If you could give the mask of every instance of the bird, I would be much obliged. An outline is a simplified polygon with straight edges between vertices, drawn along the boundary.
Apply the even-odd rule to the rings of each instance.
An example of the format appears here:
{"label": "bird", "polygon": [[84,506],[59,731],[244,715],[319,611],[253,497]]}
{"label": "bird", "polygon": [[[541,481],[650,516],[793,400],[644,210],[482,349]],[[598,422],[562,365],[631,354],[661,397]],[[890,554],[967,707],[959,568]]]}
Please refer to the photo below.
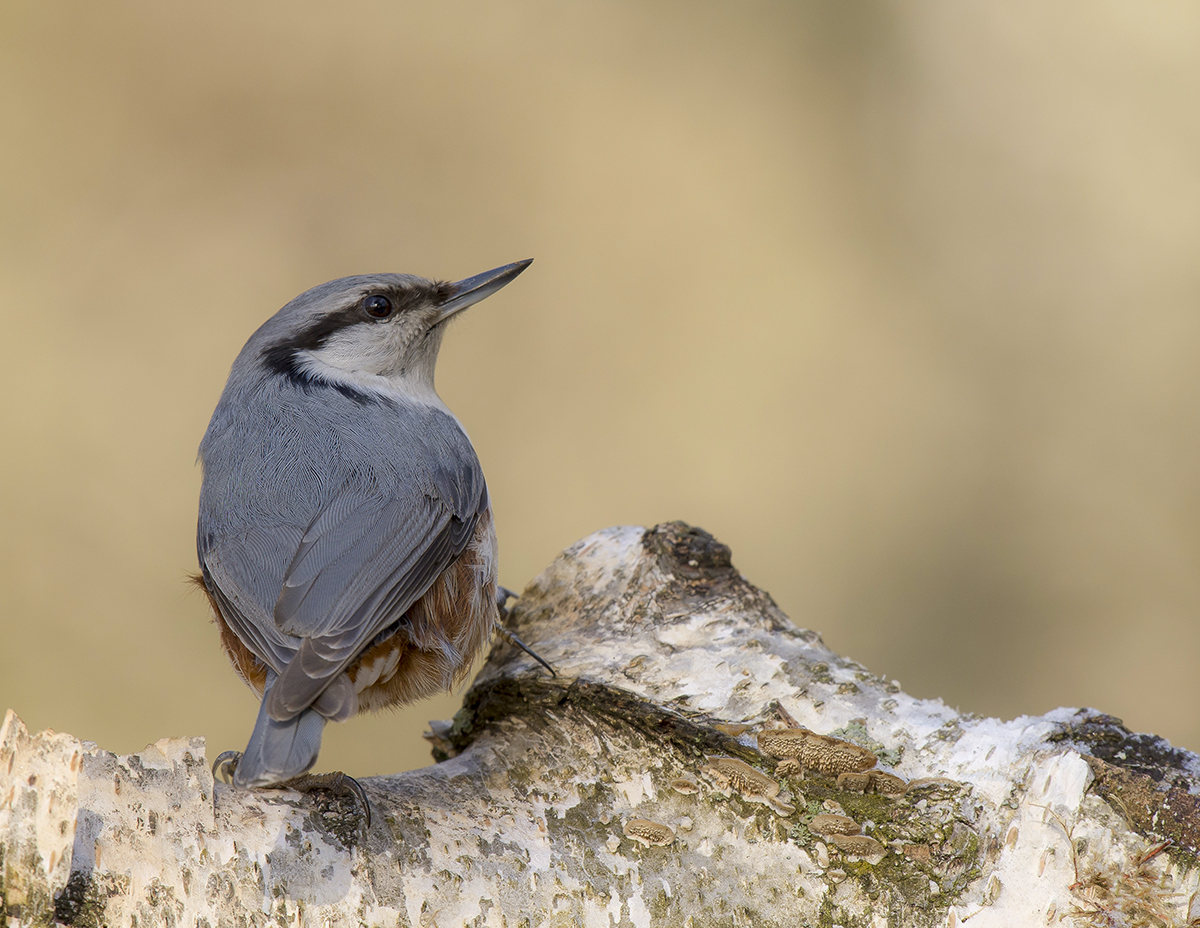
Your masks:
{"label": "bird", "polygon": [[198,450],[202,476],[197,527],[198,583],[207,594],[223,647],[239,676],[262,699],[245,751],[223,753],[217,763],[236,788],[268,788],[299,783],[317,761],[324,724],[433,695],[459,684],[499,621],[506,590],[498,586],[496,537],[491,502],[480,462],[464,428],[435,391],[435,364],[449,320],[510,283],[532,263],[530,258],[451,283],[408,274],[369,274],[335,279],[296,296],[255,331],[237,357]]}

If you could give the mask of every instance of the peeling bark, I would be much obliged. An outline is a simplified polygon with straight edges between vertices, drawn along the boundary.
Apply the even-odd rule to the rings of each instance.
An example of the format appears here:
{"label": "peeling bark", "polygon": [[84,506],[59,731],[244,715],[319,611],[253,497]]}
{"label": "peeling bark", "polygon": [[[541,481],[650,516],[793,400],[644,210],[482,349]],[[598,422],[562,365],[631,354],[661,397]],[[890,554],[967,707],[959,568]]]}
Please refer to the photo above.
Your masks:
{"label": "peeling bark", "polygon": [[[615,528],[592,535],[568,549],[528,587],[509,617],[515,631],[558,669],[554,679],[516,648],[499,642],[452,723],[433,723],[434,766],[364,781],[375,815],[368,831],[349,800],[281,791],[243,792],[213,782],[202,739],[164,740],[125,757],[52,731],[31,735],[10,710],[0,731],[0,926],[60,923],[77,926],[368,925],[588,926],[647,925],[1042,925],[1073,915],[1077,924],[1188,924],[1200,874],[1200,759],[1091,710],[1065,709],[1006,722],[960,714],[937,701],[918,700],[826,648],[815,633],[799,628],[732,567],[728,548],[696,529],[674,522],[651,529]],[[867,749],[880,759],[876,772],[823,773],[758,751],[757,730],[802,727]]]}

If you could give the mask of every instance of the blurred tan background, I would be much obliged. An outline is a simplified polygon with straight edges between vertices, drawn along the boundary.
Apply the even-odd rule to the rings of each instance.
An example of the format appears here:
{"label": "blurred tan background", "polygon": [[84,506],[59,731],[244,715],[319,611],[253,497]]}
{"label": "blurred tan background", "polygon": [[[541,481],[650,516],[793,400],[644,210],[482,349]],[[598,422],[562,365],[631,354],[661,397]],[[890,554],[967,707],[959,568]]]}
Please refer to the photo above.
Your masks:
{"label": "blurred tan background", "polygon": [[[0,707],[125,752],[165,735],[206,734],[211,753],[244,746],[256,705],[223,658],[203,600],[183,583],[195,566],[196,448],[235,354],[258,324],[296,293],[332,277],[387,269],[455,279],[531,255],[537,261],[521,280],[458,322],[443,348],[438,386],[472,434],[494,492],[505,584],[520,589],[565,546],[601,526],[685,518],[731,544],[738,567],[831,645],[921,695],[1003,717],[1089,704],[1197,750],[1200,742],[1200,8],[1190,3],[575,2],[433,3],[83,3],[7,0],[0,13]],[[320,767],[367,775],[425,764],[424,720],[453,714],[458,696],[329,729]]]}

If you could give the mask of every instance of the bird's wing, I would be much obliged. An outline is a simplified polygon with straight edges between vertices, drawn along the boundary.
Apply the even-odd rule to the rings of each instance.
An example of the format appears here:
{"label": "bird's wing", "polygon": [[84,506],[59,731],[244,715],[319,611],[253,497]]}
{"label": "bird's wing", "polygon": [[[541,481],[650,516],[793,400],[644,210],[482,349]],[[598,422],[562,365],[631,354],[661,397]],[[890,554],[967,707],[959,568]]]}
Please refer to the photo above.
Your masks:
{"label": "bird's wing", "polygon": [[279,672],[291,661],[297,651],[297,642],[281,631],[264,611],[256,591],[256,579],[267,573],[267,565],[277,561],[279,544],[295,547],[299,532],[293,532],[290,540],[277,531],[269,531],[259,526],[252,526],[236,538],[237,544],[220,544],[205,536],[202,524],[198,554],[206,586],[214,598],[226,623],[246,647],[269,667]]}
{"label": "bird's wing", "polygon": [[301,639],[299,649],[270,693],[268,710],[273,718],[287,719],[308,706],[381,630],[398,620],[468,546],[479,516],[488,506],[486,486],[476,458],[471,454],[450,457],[454,465],[424,468],[418,479],[386,492],[358,481],[347,482],[308,526],[285,573],[283,586],[274,610],[275,623],[282,632]]}

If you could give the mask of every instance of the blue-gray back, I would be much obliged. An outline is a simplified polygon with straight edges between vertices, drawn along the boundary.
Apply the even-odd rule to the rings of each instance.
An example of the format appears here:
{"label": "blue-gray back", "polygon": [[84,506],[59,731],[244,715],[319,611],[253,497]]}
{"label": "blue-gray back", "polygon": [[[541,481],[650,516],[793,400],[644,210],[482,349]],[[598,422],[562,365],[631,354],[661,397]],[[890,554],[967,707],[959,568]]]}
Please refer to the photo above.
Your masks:
{"label": "blue-gray back", "polygon": [[466,545],[479,513],[487,507],[487,492],[479,462],[462,428],[445,409],[397,397],[359,394],[320,382],[280,376],[251,363],[259,330],[239,358],[199,450],[204,467],[197,540],[199,557],[234,614],[224,616],[245,644],[278,673],[294,657],[302,639],[310,639],[323,664],[315,672],[314,694],[382,629],[398,619]]}

